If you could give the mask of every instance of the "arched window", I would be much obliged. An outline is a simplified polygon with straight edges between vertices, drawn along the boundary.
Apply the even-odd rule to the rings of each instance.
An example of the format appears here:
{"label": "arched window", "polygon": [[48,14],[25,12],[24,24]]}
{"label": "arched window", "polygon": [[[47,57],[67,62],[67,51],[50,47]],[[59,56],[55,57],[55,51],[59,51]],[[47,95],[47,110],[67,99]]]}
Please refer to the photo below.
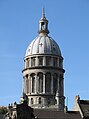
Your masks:
{"label": "arched window", "polygon": [[58,82],[57,83],[58,77],[59,76],[55,73],[53,76],[53,92],[56,94]]}
{"label": "arched window", "polygon": [[51,92],[51,74],[50,73],[46,73],[45,80],[46,88],[46,92],[49,92],[47,93]]}
{"label": "arched window", "polygon": [[36,92],[35,91],[35,74],[31,74],[31,82],[32,86],[31,84],[32,89],[32,93]]}
{"label": "arched window", "polygon": [[41,30],[46,30],[46,24],[47,23],[43,22],[41,24]]}
{"label": "arched window", "polygon": [[38,92],[41,93],[43,92],[43,73],[39,72],[41,73],[38,73],[37,78],[38,76],[37,80],[38,78]]}

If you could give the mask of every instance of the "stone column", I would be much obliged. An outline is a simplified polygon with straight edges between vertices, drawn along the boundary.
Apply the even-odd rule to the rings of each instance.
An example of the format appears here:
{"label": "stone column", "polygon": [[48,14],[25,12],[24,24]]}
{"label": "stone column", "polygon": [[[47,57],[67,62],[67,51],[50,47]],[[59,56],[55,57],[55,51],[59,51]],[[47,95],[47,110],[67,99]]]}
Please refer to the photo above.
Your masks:
{"label": "stone column", "polygon": [[31,67],[31,58],[30,56],[29,63],[29,67]]}
{"label": "stone column", "polygon": [[26,60],[24,60],[24,70],[26,67]]}
{"label": "stone column", "polygon": [[35,84],[34,88],[35,94],[37,93],[37,73],[35,76],[35,83],[34,86]]}
{"label": "stone column", "polygon": [[25,77],[23,77],[23,90],[25,94]]}
{"label": "stone column", "polygon": [[64,94],[64,80],[62,76],[61,83],[61,89],[62,87],[61,91],[62,97]]}
{"label": "stone column", "polygon": [[43,74],[43,93],[45,93],[45,74]]}
{"label": "stone column", "polygon": [[51,66],[53,66],[53,57],[51,57]]}
{"label": "stone column", "polygon": [[60,92],[59,81],[60,79],[58,75],[57,84],[57,90],[56,95],[57,105],[59,109],[60,101]]}
{"label": "stone column", "polygon": [[24,61],[24,68],[28,68],[28,60],[26,58]]}
{"label": "stone column", "polygon": [[37,75],[36,80],[36,92],[39,93],[39,80]]}
{"label": "stone column", "polygon": [[58,81],[57,88],[58,92],[60,92],[60,84],[59,86],[60,79],[58,74],[58,76],[57,83]]}
{"label": "stone column", "polygon": [[29,74],[28,78],[29,82],[29,94],[31,94],[31,78]]}
{"label": "stone column", "polygon": [[36,56],[36,66],[38,66],[38,56]]}
{"label": "stone column", "polygon": [[24,89],[25,93],[27,93],[27,89],[26,82],[26,77],[24,77],[24,87],[25,91]]}
{"label": "stone column", "polygon": [[32,75],[30,78],[30,82],[31,84],[30,83],[31,87],[31,94],[32,92]]}
{"label": "stone column", "polygon": [[59,67],[59,56],[57,59],[57,67]]}
{"label": "stone column", "polygon": [[44,56],[43,59],[43,66],[46,66],[46,56]]}
{"label": "stone column", "polygon": [[51,94],[53,94],[53,74],[51,72]]}

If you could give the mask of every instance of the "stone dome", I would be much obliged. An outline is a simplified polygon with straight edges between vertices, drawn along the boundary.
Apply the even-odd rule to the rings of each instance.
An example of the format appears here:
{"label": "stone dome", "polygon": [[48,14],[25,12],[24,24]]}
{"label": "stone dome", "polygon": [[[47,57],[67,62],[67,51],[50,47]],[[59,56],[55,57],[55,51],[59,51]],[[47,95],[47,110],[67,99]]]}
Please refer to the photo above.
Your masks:
{"label": "stone dome", "polygon": [[47,35],[40,36],[40,35],[34,39],[28,47],[26,51],[26,56],[30,55],[39,54],[48,54],[61,56],[61,52],[59,47],[55,41],[50,37]]}
{"label": "stone dome", "polygon": [[45,54],[54,55],[61,56],[61,52],[59,47],[55,41],[50,37],[48,36],[49,32],[48,27],[48,21],[45,16],[44,9],[43,9],[42,13],[42,17],[39,22],[39,26],[38,33],[39,34],[38,37],[35,38],[28,47],[26,51],[26,55],[24,56],[34,55],[39,54],[37,55],[42,54],[42,55]]}

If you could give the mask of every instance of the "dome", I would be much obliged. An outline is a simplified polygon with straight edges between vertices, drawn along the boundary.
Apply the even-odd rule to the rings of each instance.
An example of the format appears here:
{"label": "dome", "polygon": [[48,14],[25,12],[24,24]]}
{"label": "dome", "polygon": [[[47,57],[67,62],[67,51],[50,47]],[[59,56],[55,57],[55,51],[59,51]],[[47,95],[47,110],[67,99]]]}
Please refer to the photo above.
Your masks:
{"label": "dome", "polygon": [[26,51],[26,56],[30,55],[39,54],[48,54],[61,56],[61,52],[59,47],[55,41],[50,37],[47,35],[40,36],[40,35],[34,39],[28,47]]}
{"label": "dome", "polygon": [[61,52],[59,47],[55,41],[50,37],[48,36],[49,32],[48,27],[48,21],[45,16],[44,10],[43,8],[42,15],[42,16],[39,22],[39,26],[38,33],[39,34],[38,37],[35,38],[28,47],[26,51],[26,56],[31,55],[33,55],[36,54],[34,55],[39,54],[48,54],[61,56]]}

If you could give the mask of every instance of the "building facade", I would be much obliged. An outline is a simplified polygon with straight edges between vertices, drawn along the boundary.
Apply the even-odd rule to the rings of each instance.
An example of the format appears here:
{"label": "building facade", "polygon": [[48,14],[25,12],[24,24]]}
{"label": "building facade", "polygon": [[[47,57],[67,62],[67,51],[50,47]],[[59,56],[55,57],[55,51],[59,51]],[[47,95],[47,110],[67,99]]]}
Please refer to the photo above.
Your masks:
{"label": "building facade", "polygon": [[45,16],[44,9],[43,7],[42,16],[39,22],[38,36],[34,39],[28,47],[26,51],[26,54],[24,60],[24,68],[22,72],[23,74],[23,91],[28,97],[28,105],[34,108],[57,108],[61,110],[63,110],[65,105],[64,100],[65,99],[64,94],[64,74],[65,70],[63,68],[63,57],[62,57],[60,49],[58,45],[48,34],[49,34],[48,25],[48,21]]}

